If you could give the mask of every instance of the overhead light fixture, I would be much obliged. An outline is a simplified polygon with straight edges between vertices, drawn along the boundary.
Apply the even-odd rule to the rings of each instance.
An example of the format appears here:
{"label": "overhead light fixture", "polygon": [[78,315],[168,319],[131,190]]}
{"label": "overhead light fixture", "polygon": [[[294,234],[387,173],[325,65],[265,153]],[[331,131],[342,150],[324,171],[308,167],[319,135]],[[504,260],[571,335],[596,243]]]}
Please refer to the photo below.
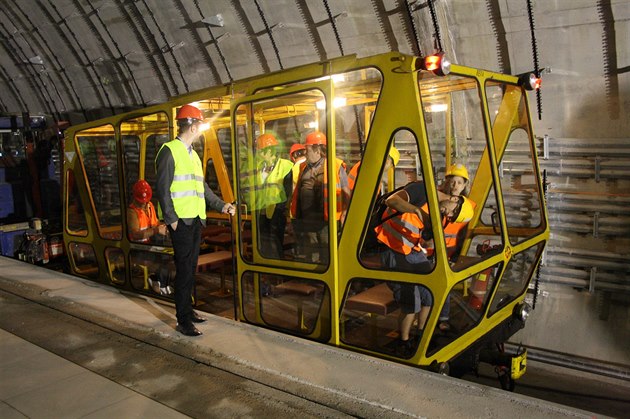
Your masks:
{"label": "overhead light fixture", "polygon": [[447,111],[448,107],[448,105],[446,104],[433,104],[426,107],[425,106],[425,111],[428,112],[443,112]]}
{"label": "overhead light fixture", "polygon": [[[333,107],[336,108],[344,106],[346,106],[348,100],[344,97],[335,97],[333,100]],[[316,103],[316,108],[320,110],[324,110],[326,106],[326,104],[325,100],[321,100],[317,102]]]}
{"label": "overhead light fixture", "polygon": [[201,21],[211,26],[218,27],[222,27],[224,26],[224,22],[223,18],[221,14],[216,15],[204,18]]}

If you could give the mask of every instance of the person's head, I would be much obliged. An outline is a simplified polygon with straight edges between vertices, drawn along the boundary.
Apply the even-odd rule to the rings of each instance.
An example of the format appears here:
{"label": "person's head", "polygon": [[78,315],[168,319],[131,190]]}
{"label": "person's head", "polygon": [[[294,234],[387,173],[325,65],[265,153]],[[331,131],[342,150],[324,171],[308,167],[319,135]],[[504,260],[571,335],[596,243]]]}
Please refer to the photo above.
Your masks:
{"label": "person's head", "polygon": [[446,172],[446,176],[443,189],[443,192],[449,195],[457,196],[464,195],[469,182],[469,177],[468,172],[465,166],[461,164],[455,164],[450,166]]}
{"label": "person's head", "polygon": [[179,108],[176,114],[176,118],[178,129],[179,135],[186,134],[190,132],[196,135],[196,131],[201,123],[202,123],[204,118],[201,110],[194,106],[187,104]]}
{"label": "person's head", "polygon": [[152,196],[152,189],[148,182],[142,179],[140,179],[134,184],[133,189],[133,194],[134,200],[143,205],[147,203],[151,200]]}
{"label": "person's head", "polygon": [[272,134],[268,133],[264,133],[259,136],[256,140],[256,147],[258,155],[260,159],[269,163],[276,159],[276,151],[278,144],[276,137]]}
{"label": "person's head", "polygon": [[294,163],[300,158],[305,156],[306,148],[304,144],[296,143],[291,146],[289,153],[291,159]]}
{"label": "person's head", "polygon": [[461,223],[464,222],[469,222],[472,218],[474,214],[474,209],[469,199],[463,196],[453,196],[449,199],[440,201],[439,206],[442,217],[446,217],[451,222]]}
{"label": "person's head", "polygon": [[446,218],[450,220],[455,218],[454,217],[458,214],[459,210],[459,204],[457,200],[451,199],[445,199],[439,202],[439,207],[442,218]]}
{"label": "person's head", "polygon": [[313,131],[307,135],[305,143],[306,147],[306,158],[309,163],[315,163],[326,155],[326,145],[327,143],[326,136],[322,133],[318,131]]}

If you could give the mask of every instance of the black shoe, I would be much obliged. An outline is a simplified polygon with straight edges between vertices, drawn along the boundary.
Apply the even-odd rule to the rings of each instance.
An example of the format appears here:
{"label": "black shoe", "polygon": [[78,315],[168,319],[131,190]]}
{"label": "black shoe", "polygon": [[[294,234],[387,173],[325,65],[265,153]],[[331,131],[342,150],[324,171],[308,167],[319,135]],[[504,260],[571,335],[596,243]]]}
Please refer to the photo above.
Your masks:
{"label": "black shoe", "polygon": [[396,353],[397,356],[404,358],[409,358],[414,354],[415,350],[411,337],[409,340],[405,341],[399,339],[397,342]]}
{"label": "black shoe", "polygon": [[182,334],[188,336],[197,336],[202,335],[202,332],[197,329],[192,323],[188,325],[181,325],[178,323],[175,330]]}
{"label": "black shoe", "polygon": [[194,310],[191,316],[191,321],[195,323],[202,323],[206,321],[207,319],[194,312]]}

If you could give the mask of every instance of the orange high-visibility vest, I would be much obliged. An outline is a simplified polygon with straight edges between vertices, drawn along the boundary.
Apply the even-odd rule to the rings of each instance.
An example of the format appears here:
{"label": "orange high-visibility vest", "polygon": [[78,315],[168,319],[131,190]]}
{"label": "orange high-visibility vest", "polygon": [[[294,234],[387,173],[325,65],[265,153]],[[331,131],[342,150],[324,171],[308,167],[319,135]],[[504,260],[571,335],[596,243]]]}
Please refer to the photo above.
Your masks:
{"label": "orange high-visibility vest", "polygon": [[[378,240],[386,245],[391,249],[396,252],[406,255],[410,254],[414,250],[420,252],[424,250],[425,243],[422,237],[422,233],[424,225],[420,217],[414,213],[403,213],[399,215],[391,218],[374,228]],[[389,208],[383,212],[383,218],[386,218],[393,214],[396,210]]]}
{"label": "orange high-visibility vest", "polygon": [[353,190],[356,182],[356,180],[361,163],[361,161],[359,161],[353,166],[348,174],[348,181],[349,187],[352,191]]}
{"label": "orange high-visibility vest", "polygon": [[[462,229],[466,227],[469,221],[463,222],[447,222],[447,224],[443,226],[448,258],[450,259],[455,251],[457,247],[458,243],[458,236]],[[474,209],[477,205],[471,199],[469,201]]]}
{"label": "orange high-visibility vest", "polygon": [[[138,219],[139,230],[141,231],[149,228],[157,226],[159,224],[157,218],[154,206],[151,202],[147,202],[147,213],[141,208],[136,206],[135,203],[130,204],[129,208],[135,212]],[[138,241],[143,242],[147,242],[151,239],[147,238],[137,240]]]}

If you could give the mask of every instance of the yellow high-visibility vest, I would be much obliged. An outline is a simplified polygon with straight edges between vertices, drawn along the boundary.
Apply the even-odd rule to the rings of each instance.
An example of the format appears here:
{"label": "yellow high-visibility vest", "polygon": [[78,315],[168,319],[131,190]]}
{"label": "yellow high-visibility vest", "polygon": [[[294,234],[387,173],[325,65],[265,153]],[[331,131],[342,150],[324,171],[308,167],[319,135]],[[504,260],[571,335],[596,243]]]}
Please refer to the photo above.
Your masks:
{"label": "yellow high-visibility vest", "polygon": [[206,209],[202,163],[196,152],[189,153],[183,142],[177,139],[164,143],[163,147],[168,147],[171,151],[175,164],[173,181],[170,187],[170,194],[174,207],[176,213],[179,218],[193,218],[200,217],[202,220],[206,218]]}

